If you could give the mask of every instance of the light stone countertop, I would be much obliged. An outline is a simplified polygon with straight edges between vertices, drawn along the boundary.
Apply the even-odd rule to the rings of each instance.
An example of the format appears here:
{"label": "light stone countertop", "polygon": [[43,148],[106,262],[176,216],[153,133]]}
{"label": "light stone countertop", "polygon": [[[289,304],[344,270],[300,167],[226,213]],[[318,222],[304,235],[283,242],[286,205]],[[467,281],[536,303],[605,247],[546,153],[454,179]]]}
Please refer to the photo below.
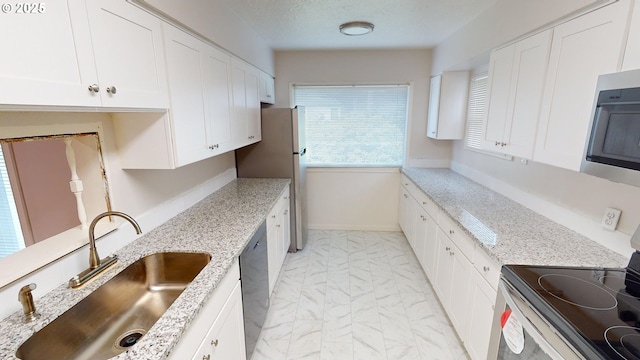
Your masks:
{"label": "light stone countertop", "polygon": [[403,168],[402,172],[436,203],[440,210],[449,216],[462,230],[479,244],[485,251],[502,265],[511,264],[601,267],[625,267],[628,262],[627,258],[507,198],[459,174],[447,169]]}
{"label": "light stone countertop", "polygon": [[197,315],[202,307],[273,207],[291,180],[285,179],[236,179],[198,203],[116,252],[120,259],[115,265],[79,289],[69,289],[65,283],[34,302],[41,316],[37,321],[27,324],[22,323],[22,310],[0,321],[0,359],[14,359],[17,348],[35,332],[45,326],[129,265],[144,256],[159,252],[207,252],[213,257],[210,262],[135,346],[113,359],[127,359],[146,360],[166,358],[184,331]]}

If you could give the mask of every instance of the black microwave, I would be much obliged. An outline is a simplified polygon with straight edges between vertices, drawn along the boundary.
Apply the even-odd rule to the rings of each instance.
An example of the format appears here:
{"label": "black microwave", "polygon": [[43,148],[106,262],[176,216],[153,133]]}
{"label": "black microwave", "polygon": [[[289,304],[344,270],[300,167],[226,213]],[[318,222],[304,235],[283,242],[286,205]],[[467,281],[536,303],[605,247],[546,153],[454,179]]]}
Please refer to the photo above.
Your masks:
{"label": "black microwave", "polygon": [[640,69],[618,73],[599,76],[592,114],[590,132],[585,148],[581,169],[582,172],[619,182],[640,186]]}

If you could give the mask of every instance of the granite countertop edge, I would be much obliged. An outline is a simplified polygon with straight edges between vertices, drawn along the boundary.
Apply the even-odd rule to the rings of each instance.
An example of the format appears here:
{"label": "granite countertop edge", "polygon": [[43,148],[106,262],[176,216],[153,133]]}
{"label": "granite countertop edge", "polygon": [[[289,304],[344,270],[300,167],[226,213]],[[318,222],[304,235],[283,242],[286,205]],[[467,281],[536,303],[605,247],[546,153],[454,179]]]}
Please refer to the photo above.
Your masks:
{"label": "granite countertop edge", "polygon": [[41,314],[39,320],[26,324],[22,320],[21,310],[0,321],[0,359],[16,359],[15,353],[19,346],[37,331],[44,327],[136,260],[156,252],[205,252],[212,256],[211,260],[146,334],[135,346],[111,359],[151,360],[167,358],[184,332],[198,314],[259,227],[264,221],[290,183],[290,179],[241,179],[234,180],[189,208],[115,252],[119,258],[118,262],[104,273],[77,289],[68,289],[66,282],[35,301],[36,307]]}
{"label": "granite countertop edge", "polygon": [[501,265],[515,264],[555,266],[611,267],[617,268],[626,266],[629,259],[551,220],[516,202],[481,185],[449,169],[441,168],[404,168],[400,171],[420,190],[436,204],[440,211],[451,219],[491,257]]}

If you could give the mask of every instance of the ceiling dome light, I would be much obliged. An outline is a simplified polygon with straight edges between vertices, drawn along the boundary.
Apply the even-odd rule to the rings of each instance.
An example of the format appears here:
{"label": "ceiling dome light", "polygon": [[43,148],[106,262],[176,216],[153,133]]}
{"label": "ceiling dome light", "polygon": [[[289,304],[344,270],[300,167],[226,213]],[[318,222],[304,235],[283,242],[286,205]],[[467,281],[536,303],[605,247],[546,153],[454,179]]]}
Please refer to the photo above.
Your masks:
{"label": "ceiling dome light", "polygon": [[355,21],[353,22],[348,22],[341,25],[339,27],[340,32],[346,35],[351,36],[358,36],[367,34],[373,31],[374,27],[372,23],[361,21]]}

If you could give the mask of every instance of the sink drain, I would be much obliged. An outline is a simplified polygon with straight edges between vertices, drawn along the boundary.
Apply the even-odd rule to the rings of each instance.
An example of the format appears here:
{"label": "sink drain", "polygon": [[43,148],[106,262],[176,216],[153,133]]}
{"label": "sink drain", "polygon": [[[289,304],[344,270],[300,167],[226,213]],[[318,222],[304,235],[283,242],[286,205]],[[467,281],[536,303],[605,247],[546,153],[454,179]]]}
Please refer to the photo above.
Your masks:
{"label": "sink drain", "polygon": [[142,329],[134,329],[136,330],[131,330],[125,333],[118,337],[116,341],[116,348],[126,349],[136,344],[143,335],[145,335],[146,331]]}

